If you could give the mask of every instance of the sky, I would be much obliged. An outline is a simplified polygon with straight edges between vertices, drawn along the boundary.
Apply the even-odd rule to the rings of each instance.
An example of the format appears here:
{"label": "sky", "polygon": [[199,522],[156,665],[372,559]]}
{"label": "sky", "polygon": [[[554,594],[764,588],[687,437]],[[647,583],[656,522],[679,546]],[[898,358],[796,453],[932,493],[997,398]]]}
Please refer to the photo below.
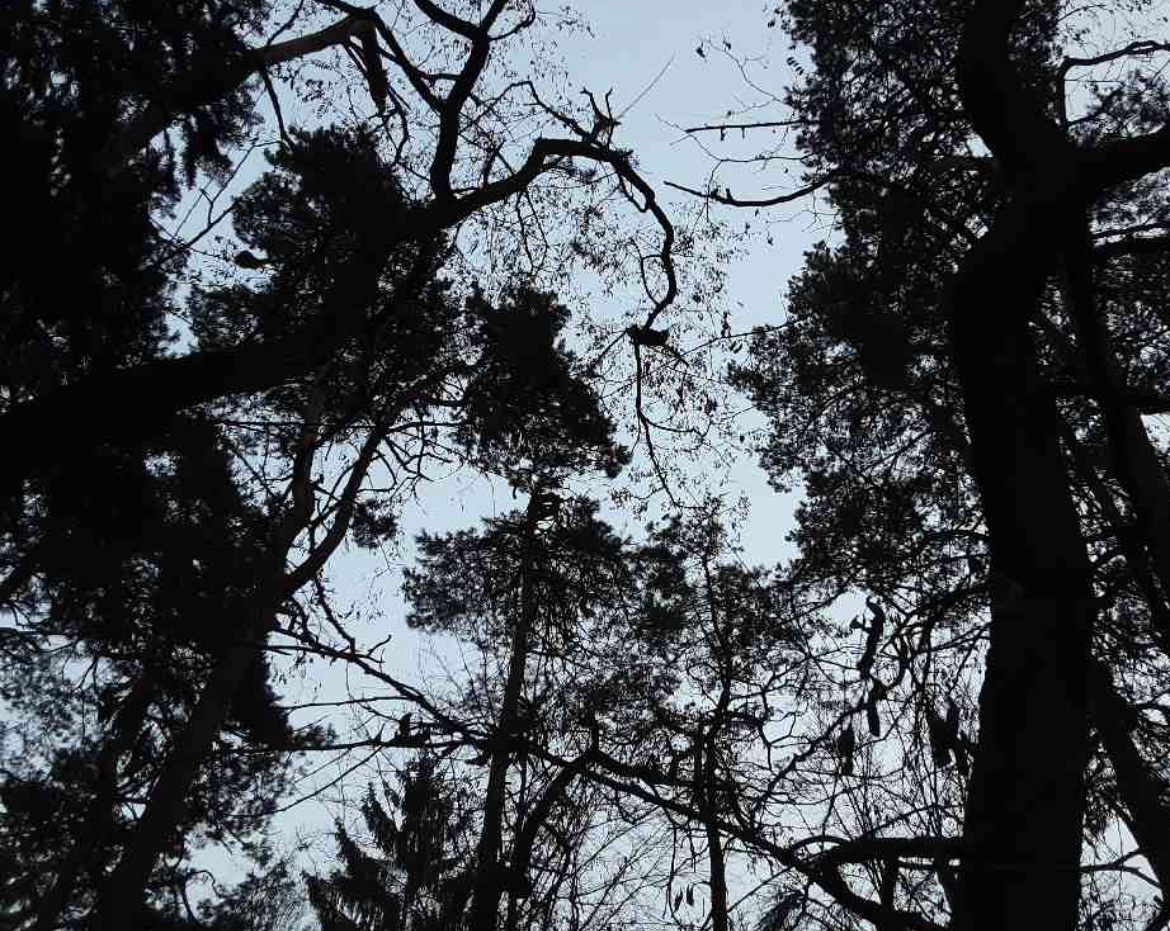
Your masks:
{"label": "sky", "polygon": [[[560,42],[571,89],[587,88],[599,98],[612,88],[613,111],[622,119],[613,144],[634,150],[640,171],[672,214],[696,207],[696,197],[666,188],[665,181],[704,188],[713,163],[709,154],[676,127],[708,123],[757,99],[721,51],[725,38],[736,52],[771,60],[772,71],[755,70],[752,75],[778,94],[788,76],[782,63],[787,54],[787,41],[779,31],[765,29],[766,7],[757,0],[711,3],[698,0],[636,0],[593,0],[575,5],[588,15],[594,35],[574,35]],[[786,281],[799,267],[804,250],[829,233],[825,218],[811,215],[808,203],[773,209],[760,216],[723,208],[722,215],[738,227],[751,222],[754,234],[739,238],[745,253],[729,272],[728,305],[733,310],[732,325],[735,331],[781,322]],[[741,527],[747,559],[751,562],[776,561],[778,544],[789,526],[793,500],[773,493],[755,462],[747,459],[734,470],[735,483],[749,494],[755,505],[750,521]],[[513,506],[510,496],[502,503],[491,489],[455,484],[425,498],[422,519],[430,526],[461,522]],[[774,168],[767,173],[742,175],[736,180],[735,194],[764,193],[777,185]],[[745,144],[753,152],[758,141],[748,138]],[[705,58],[695,52],[704,43]]]}
{"label": "sky", "polygon": [[[725,51],[759,60],[747,75],[766,91],[780,93],[787,78],[788,42],[779,31],[766,29],[766,6],[757,0],[635,0],[592,0],[574,5],[589,18],[594,35],[571,35],[560,40],[571,89],[586,87],[600,98],[612,88],[613,111],[622,119],[613,142],[636,153],[640,173],[655,187],[669,214],[695,207],[695,198],[665,188],[666,181],[704,189],[713,164],[709,153],[678,128],[709,123],[759,101]],[[371,642],[387,635],[394,637],[385,654],[387,671],[410,682],[433,679],[463,661],[456,644],[418,637],[405,626],[400,570],[411,561],[410,539],[420,530],[439,532],[476,526],[480,519],[520,506],[502,486],[466,475],[444,480],[424,489],[417,503],[403,515],[403,552],[367,553],[351,548],[336,555],[327,570],[340,604],[351,603],[376,619],[368,629]],[[799,267],[803,251],[829,232],[825,221],[802,206],[774,209],[760,217],[729,211],[725,215],[739,227],[751,221],[753,234],[740,237],[743,255],[728,272],[728,305],[734,312],[730,322],[735,331],[781,322],[786,281]],[[794,499],[772,491],[758,465],[748,457],[732,468],[730,493],[744,492],[752,502],[751,514],[738,526],[746,563],[769,564],[791,554],[783,539],[790,528]],[[333,790],[281,817],[280,827],[288,841],[305,832],[321,837],[331,826],[338,790]],[[303,701],[343,699],[350,683],[341,669],[316,665],[310,679],[291,683]],[[733,180],[736,195],[761,194],[782,181],[773,165],[766,174],[742,173]],[[263,166],[259,158],[238,179],[244,185]],[[322,770],[321,778],[334,775],[352,759]],[[349,780],[350,792],[364,788],[363,774]],[[739,152],[754,151],[760,140],[748,137]],[[327,843],[310,854],[314,859],[330,848]]]}
{"label": "sky", "polygon": [[[670,211],[694,207],[694,197],[665,188],[666,180],[702,189],[712,166],[711,157],[676,127],[707,123],[757,100],[722,50],[726,39],[734,52],[784,62],[788,43],[780,32],[763,28],[767,18],[758,0],[711,3],[694,0],[594,0],[577,6],[589,16],[594,36],[577,35],[561,41],[571,88],[587,87],[599,97],[612,88],[613,113],[623,115],[614,143],[635,151],[640,170]],[[776,209],[763,219],[727,212],[737,225],[751,219],[759,235],[743,238],[744,255],[729,272],[729,305],[736,311],[731,322],[736,331],[781,321],[786,280],[799,267],[803,251],[828,233],[825,222],[802,207]],[[327,570],[342,601],[349,598],[378,616],[377,631],[395,637],[386,654],[388,671],[413,681],[438,674],[440,666],[459,666],[461,659],[454,645],[429,643],[406,628],[400,590],[402,566],[410,563],[409,542],[401,554],[338,553]],[[436,482],[403,517],[403,536],[408,541],[419,529],[437,532],[475,526],[481,519],[519,506],[506,489],[472,476]],[[753,511],[740,527],[745,562],[769,564],[790,553],[783,539],[791,525],[794,498],[773,492],[759,466],[748,457],[732,470],[733,491],[748,494]],[[765,175],[736,180],[736,193],[763,192],[777,180]],[[779,93],[788,76],[785,69],[752,72],[761,84]],[[326,674],[316,681],[318,700],[338,694],[345,685]],[[763,229],[764,219],[771,224],[771,245]],[[704,57],[695,51],[703,43]]]}
{"label": "sky", "polygon": [[[572,89],[588,88],[599,98],[612,88],[613,112],[624,113],[613,144],[635,151],[640,171],[672,213],[695,207],[695,197],[665,188],[666,180],[702,189],[712,168],[711,156],[675,127],[706,124],[759,99],[722,51],[726,39],[735,53],[758,57],[773,68],[750,72],[757,83],[779,94],[788,75],[783,63],[789,45],[781,32],[764,28],[768,16],[759,0],[708,3],[697,0],[593,1],[576,5],[588,15],[594,35],[574,35],[560,42]],[[386,655],[390,669],[404,676],[434,675],[435,668],[428,644],[405,626],[400,569],[411,562],[413,537],[418,531],[440,532],[476,526],[480,520],[520,506],[503,485],[461,475],[423,488],[418,502],[403,514],[402,554],[338,553],[328,570],[342,599],[348,596],[380,616],[377,629],[396,638]],[[809,214],[807,205],[776,208],[761,218],[724,208],[724,215],[739,226],[751,220],[755,234],[741,239],[745,254],[729,271],[727,300],[736,332],[782,321],[785,283],[799,267],[804,250],[829,233],[824,219]],[[791,527],[795,497],[774,492],[753,457],[745,457],[731,470],[728,496],[743,492],[753,504],[747,519],[737,525],[747,564],[773,564],[793,553],[784,538]],[[778,181],[768,174],[736,179],[736,194],[763,193]],[[761,428],[761,420],[748,414],[744,422]],[[441,647],[439,655],[455,664],[458,660]],[[617,523],[622,516],[610,510],[608,517]]]}

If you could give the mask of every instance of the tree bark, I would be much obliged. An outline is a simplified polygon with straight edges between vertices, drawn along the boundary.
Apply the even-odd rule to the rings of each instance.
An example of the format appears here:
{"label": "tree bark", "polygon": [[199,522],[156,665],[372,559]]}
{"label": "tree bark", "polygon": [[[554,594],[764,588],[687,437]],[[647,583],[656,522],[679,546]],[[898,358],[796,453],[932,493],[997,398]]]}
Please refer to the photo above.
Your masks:
{"label": "tree bark", "polygon": [[502,896],[504,873],[499,862],[510,752],[519,716],[518,709],[525,676],[531,632],[535,621],[536,608],[532,574],[536,543],[535,539],[542,501],[542,492],[539,484],[533,490],[528,504],[524,532],[524,549],[520,570],[521,600],[520,613],[512,640],[508,673],[490,765],[488,783],[485,796],[483,824],[477,848],[477,868],[468,925],[476,931],[495,931]]}
{"label": "tree bark", "polygon": [[1009,208],[964,264],[951,303],[951,347],[963,391],[975,476],[988,526],[994,578],[991,637],[981,698],[979,747],[970,784],[964,826],[965,853],[960,874],[964,912],[955,916],[955,929],[1074,929],[1079,895],[1079,866],[1085,793],[1083,775],[1088,757],[1086,684],[1091,630],[1095,614],[1088,557],[1058,441],[1057,410],[1038,370],[1028,323],[1056,253],[1029,245],[1056,231],[1042,228],[1029,209]]}
{"label": "tree bark", "polygon": [[1068,224],[1084,213],[1086,190],[1076,153],[1015,74],[1008,55],[1008,34],[1023,5],[1019,0],[983,0],[972,7],[964,26],[957,69],[962,99],[978,133],[1004,165],[1010,194],[989,230],[965,257],[948,293],[951,352],[962,389],[976,482],[989,530],[993,583],[990,641],[980,702],[980,735],[965,811],[960,904],[952,925],[957,931],[984,929],[1073,931],[1077,921],[1088,740],[1087,684],[1091,633],[1095,617],[1090,564],[1059,442],[1059,423],[1055,400],[1039,370],[1029,325],[1044,287],[1055,269]]}
{"label": "tree bark", "polygon": [[729,927],[725,853],[718,825],[718,810],[712,786],[715,776],[713,744],[713,735],[708,735],[704,757],[704,776],[701,803],[704,816],[704,824],[708,846],[709,874],[711,905],[711,919],[712,931],[728,931]]}
{"label": "tree bark", "polygon": [[1127,823],[1144,856],[1148,860],[1161,887],[1164,903],[1170,888],[1170,811],[1162,801],[1165,784],[1142,758],[1131,736],[1135,722],[1135,712],[1117,692],[1107,667],[1096,661],[1091,670],[1091,690],[1093,719],[1113,769],[1119,796],[1129,815]]}

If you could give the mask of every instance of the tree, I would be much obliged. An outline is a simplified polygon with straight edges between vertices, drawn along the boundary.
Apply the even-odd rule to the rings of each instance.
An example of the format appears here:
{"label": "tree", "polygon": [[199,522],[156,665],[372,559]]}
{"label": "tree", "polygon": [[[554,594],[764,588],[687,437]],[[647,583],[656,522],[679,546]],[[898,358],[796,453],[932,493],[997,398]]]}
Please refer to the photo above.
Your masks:
{"label": "tree", "polygon": [[[372,25],[386,49],[377,48],[371,62],[393,61],[423,110],[438,123],[426,173],[430,188],[415,193],[415,205],[404,222],[382,223],[362,245],[346,280],[349,288],[368,289],[392,251],[406,243],[427,240],[486,209],[525,192],[544,174],[576,175],[573,158],[607,167],[625,199],[654,217],[662,232],[662,247],[655,259],[666,282],[662,293],[650,295],[653,306],[647,325],[671,303],[677,291],[670,256],[674,232],[651,189],[636,172],[628,155],[544,103],[530,80],[508,87],[501,98],[486,102],[475,90],[496,44],[535,23],[535,11],[526,4],[497,0],[476,19],[464,19],[423,0],[415,6],[438,46],[454,35],[468,43],[468,53],[443,77],[434,77],[417,64],[377,14],[338,2],[326,5],[346,12],[345,27],[335,33],[337,43],[349,39],[355,17]],[[335,309],[344,304],[339,293],[326,302],[331,311],[273,339],[250,343],[230,351],[208,349],[173,358],[157,358],[84,379],[82,384],[47,384],[30,396],[15,395],[0,427],[7,436],[31,435],[39,422],[69,423],[69,445],[58,441],[30,445],[23,457],[5,464],[7,494],[16,495],[29,470],[60,457],[67,448],[109,441],[123,443],[167,432],[174,417],[184,409],[230,395],[260,391],[319,367],[366,324],[359,315]],[[517,170],[504,169],[503,144],[493,142],[496,118],[505,118],[504,108],[518,95],[529,95],[524,109],[543,114],[569,136],[561,138],[539,136]],[[197,65],[171,80],[163,79],[164,99],[146,106],[156,133],[187,112],[202,113],[209,89]],[[210,88],[212,100],[238,100],[247,78],[256,72],[255,52],[230,30],[236,21],[229,14],[220,24],[231,36],[223,39],[247,64],[218,72],[230,79]],[[107,121],[100,138],[92,141],[97,151],[124,146],[127,134],[139,145],[131,156],[151,162],[156,156],[144,148],[152,135],[128,126],[119,138],[120,127]],[[409,169],[404,147],[412,137],[407,105],[396,89],[392,97],[401,125],[394,168]],[[21,24],[33,37],[56,35],[54,23],[31,16]],[[459,145],[464,122],[474,126],[485,143],[483,151]],[[134,403],[139,416],[113,420],[101,414]],[[323,43],[306,41],[297,48],[305,54],[319,50]],[[87,193],[100,202],[105,181]],[[112,170],[116,181],[137,162]],[[174,27],[182,37],[188,25],[181,20]],[[56,125],[47,125],[42,133],[60,132]],[[381,84],[375,80],[375,96],[381,97]],[[435,88],[450,82],[446,95]],[[197,85],[194,96],[184,85]]]}
{"label": "tree", "polygon": [[[636,642],[624,637],[623,612],[635,609],[643,577],[627,560],[622,541],[597,517],[596,503],[563,494],[546,471],[536,482],[525,510],[488,522],[483,531],[422,538],[422,565],[408,574],[406,591],[414,609],[410,621],[428,630],[457,632],[472,641],[498,671],[475,684],[456,706],[434,716],[439,727],[458,726],[479,753],[474,762],[488,767],[475,861],[475,878],[468,916],[470,927],[498,927],[502,899],[507,899],[506,928],[528,925],[541,913],[546,924],[561,920],[564,874],[577,872],[573,860],[587,832],[588,818],[573,800],[595,768],[615,767],[628,775],[641,763],[629,757],[631,715],[645,694],[662,688],[668,679]],[[542,836],[555,840],[550,851],[537,855]],[[585,823],[556,817],[565,806]]]}
{"label": "tree", "polygon": [[303,931],[308,927],[305,920],[309,904],[305,891],[297,875],[292,856],[288,854],[278,857],[266,850],[256,869],[252,871],[215,905],[205,903],[201,910],[200,920],[205,927],[209,926],[221,931],[277,931],[284,929]]}
{"label": "tree", "polygon": [[[979,705],[978,745],[964,793],[962,843],[948,849],[925,837],[917,850],[935,860],[955,927],[1036,925],[1034,902],[1044,902],[1043,927],[1075,927],[1088,791],[1099,800],[1090,721],[1115,740],[1128,730],[1102,668],[1112,668],[1159,692],[1157,664],[1130,665],[1158,636],[1163,597],[1157,566],[1165,482],[1157,445],[1140,420],[1141,407],[1159,395],[1149,369],[1118,346],[1150,353],[1148,331],[1120,321],[1114,309],[1142,297],[1115,284],[1162,246],[1136,238],[1160,224],[1162,201],[1146,192],[1167,158],[1163,95],[1156,78],[1121,73],[1118,92],[1088,102],[1078,118],[1066,81],[1072,69],[1116,62],[1153,49],[1140,43],[1098,55],[1078,54],[1064,4],[979,2],[906,6],[790,3],[779,12],[793,37],[811,46],[814,68],[788,95],[813,183],[827,184],[844,238],[837,247],[814,250],[792,290],[792,317],[780,332],[761,335],[743,382],[774,419],[767,458],[778,479],[802,472],[811,493],[799,533],[811,570],[838,593],[859,587],[884,600],[900,588],[906,601],[897,627],[921,617],[918,661],[927,669],[936,653],[929,638],[938,625],[978,646],[978,610],[991,603]],[[1155,777],[1127,739],[1104,749],[1113,771],[1134,776],[1124,805],[1161,824]],[[1159,877],[1160,840],[1138,840]],[[948,859],[961,860],[957,883],[946,877]]]}
{"label": "tree", "polygon": [[[560,442],[572,459],[574,442],[608,430],[553,342],[566,317],[553,298],[531,287],[514,289],[498,305],[480,293],[463,308],[438,273],[453,251],[443,232],[520,195],[538,196],[542,178],[559,178],[599,192],[612,190],[655,220],[661,239],[648,280],[664,282],[652,300],[647,327],[675,297],[671,225],[626,153],[543,100],[532,81],[511,82],[497,95],[483,89],[494,47],[537,23],[535,10],[523,3],[468,4],[458,15],[425,1],[411,7],[421,31],[344,4],[326,4],[335,20],[319,28],[301,4],[286,12],[264,4],[195,4],[160,13],[113,0],[99,4],[17,5],[5,13],[2,119],[23,146],[15,176],[34,226],[0,271],[5,369],[0,419],[21,454],[4,459],[0,603],[20,617],[20,630],[4,644],[27,665],[63,641],[93,663],[101,695],[82,712],[101,738],[71,754],[100,775],[76,793],[81,827],[76,840],[51,850],[54,874],[15,897],[50,927],[67,908],[120,928],[147,920],[138,908],[165,852],[181,855],[190,832],[232,825],[233,806],[216,795],[268,774],[274,754],[309,748],[314,735],[290,735],[269,682],[265,650],[276,633],[312,642],[302,589],[321,593],[324,563],[349,535],[368,546],[394,532],[396,497],[367,494],[369,471],[388,449],[398,496],[422,476],[417,467],[448,441],[465,461],[506,471],[524,467],[527,443]],[[234,282],[179,287],[192,248],[218,221],[184,244],[166,241],[155,220],[199,179],[226,184],[235,168],[230,157],[257,122],[254,106],[261,85],[269,93],[281,141],[268,174],[231,207],[239,241]],[[313,132],[285,126],[276,87],[283,64],[357,45],[361,76],[381,125],[329,126]],[[518,161],[508,144],[516,110],[535,114],[561,136],[540,136]],[[192,337],[176,354],[168,316],[186,317]],[[589,454],[614,471],[626,454],[612,443]],[[33,273],[38,254],[52,254],[69,275]],[[119,830],[102,834],[103,855],[88,862],[86,842],[112,821]],[[427,417],[451,411],[456,429],[442,437]],[[544,329],[535,360],[528,351],[529,326]],[[33,843],[24,868],[48,872]],[[605,166],[606,176],[582,172],[575,158]],[[450,56],[450,66],[432,74],[433,52]],[[326,466],[341,478],[328,493],[321,484]],[[279,785],[268,783],[265,810],[274,808]]]}
{"label": "tree", "polygon": [[811,691],[807,639],[827,632],[818,623],[802,623],[790,585],[736,564],[725,534],[709,513],[666,523],[639,544],[619,537],[598,518],[589,499],[533,494],[526,511],[490,521],[482,531],[422,538],[423,560],[407,577],[414,622],[430,630],[457,633],[477,648],[471,681],[456,688],[457,701],[427,698],[422,727],[436,747],[446,745],[434,733],[458,734],[479,752],[469,764],[489,766],[478,870],[493,882],[476,926],[491,927],[500,921],[500,901],[507,895],[506,928],[525,924],[520,902],[549,901],[540,912],[545,927],[583,907],[600,921],[605,898],[548,900],[548,876],[562,877],[556,857],[524,877],[533,859],[530,842],[542,836],[588,849],[598,842],[580,803],[568,838],[556,826],[541,830],[541,819],[589,786],[589,806],[601,824],[624,824],[624,843],[638,850],[599,874],[595,866],[580,882],[605,890],[628,889],[621,921],[653,921],[658,902],[681,919],[706,907],[715,926],[728,929],[738,908],[729,879],[741,854],[780,853],[786,864],[814,881],[824,872],[816,863],[803,864],[766,839],[809,778],[780,765],[783,752],[797,746],[806,759],[825,738],[792,734],[784,708],[793,692],[806,699]]}
{"label": "tree", "polygon": [[310,902],[324,931],[352,931],[356,929],[391,929],[403,931],[452,931],[464,927],[464,910],[470,893],[473,869],[470,815],[456,785],[442,770],[437,759],[422,755],[397,774],[397,789],[383,783],[384,806],[370,785],[360,809],[374,852],[367,854],[340,823],[334,831],[341,865],[327,877],[305,875]]}
{"label": "tree", "polygon": [[[13,758],[4,780],[5,807],[20,865],[12,874],[30,879],[21,901],[41,927],[55,927],[63,914],[81,916],[103,885],[103,873],[133,830],[125,805],[150,787],[198,696],[197,685],[232,647],[233,630],[221,620],[249,587],[257,564],[257,514],[236,494],[229,463],[212,424],[190,423],[169,463],[153,470],[110,472],[125,483],[102,482],[104,497],[63,487],[42,516],[53,551],[26,604],[43,605],[44,615],[18,630],[23,649],[3,675],[3,698],[28,733],[42,733],[40,744],[4,748]],[[163,837],[160,847],[181,862],[187,836],[200,832],[213,841],[236,837],[246,847],[284,789],[288,759],[280,751],[290,738],[288,724],[275,702],[265,655],[256,653],[225,709],[223,733],[215,740],[215,754],[196,763],[186,807],[176,818],[180,833]],[[166,892],[180,882],[186,868],[168,869],[151,887]],[[253,754],[235,753],[242,744],[252,746]]]}

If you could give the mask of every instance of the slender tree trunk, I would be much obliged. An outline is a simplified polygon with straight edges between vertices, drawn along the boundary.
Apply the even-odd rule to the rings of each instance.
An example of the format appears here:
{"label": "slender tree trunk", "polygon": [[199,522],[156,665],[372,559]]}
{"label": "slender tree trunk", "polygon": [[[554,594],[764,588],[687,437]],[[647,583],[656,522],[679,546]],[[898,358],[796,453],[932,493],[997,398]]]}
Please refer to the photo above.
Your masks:
{"label": "slender tree trunk", "polygon": [[525,677],[530,638],[536,610],[532,579],[537,527],[542,501],[542,494],[539,485],[532,491],[527,510],[522,561],[520,571],[521,597],[520,614],[512,640],[507,682],[500,712],[496,741],[492,752],[484,808],[483,824],[477,850],[477,869],[470,913],[470,927],[476,931],[492,931],[496,929],[504,875],[499,863],[510,751],[518,718],[519,703]]}
{"label": "slender tree trunk", "polygon": [[704,783],[702,797],[702,804],[708,849],[712,931],[728,931],[729,927],[725,856],[722,841],[717,824],[718,812],[712,785],[715,776],[714,765],[713,736],[709,736],[706,742],[704,765]]}
{"label": "slender tree trunk", "polygon": [[552,812],[554,806],[565,796],[570,785],[574,778],[586,770],[589,755],[587,751],[571,765],[563,769],[554,778],[536,803],[527,814],[513,844],[512,868],[523,877],[527,875],[539,831],[544,826]]}
{"label": "slender tree trunk", "polygon": [[[144,888],[175,827],[182,822],[188,793],[229,712],[232,701],[250,667],[256,662],[276,621],[276,611],[290,594],[290,579],[286,574],[287,556],[296,538],[312,517],[314,500],[310,473],[318,435],[323,395],[315,389],[306,408],[306,423],[300,437],[290,487],[292,505],[273,530],[269,548],[259,566],[257,587],[240,607],[241,623],[236,642],[223,652],[152,789],[131,838],[108,883],[97,916],[100,931],[134,931],[142,915]],[[347,490],[354,484],[352,474]]]}
{"label": "slender tree trunk", "polygon": [[1149,546],[1152,565],[1164,598],[1170,596],[1170,488],[1162,465],[1135,404],[1125,399],[1128,394],[1124,373],[1118,363],[1106,322],[1101,319],[1096,305],[1092,275],[1093,265],[1087,218],[1069,236],[1065,256],[1068,291],[1067,300],[1089,375],[1095,386],[1109,442],[1113,471],[1129,499],[1137,517],[1139,537]]}
{"label": "slender tree trunk", "polygon": [[1170,809],[1161,801],[1166,786],[1142,758],[1131,736],[1136,722],[1136,714],[1124,699],[1117,694],[1108,667],[1094,662],[1091,675],[1091,687],[1093,719],[1113,769],[1119,795],[1129,815],[1127,822],[1143,854],[1149,862],[1162,888],[1164,901],[1170,885]]}

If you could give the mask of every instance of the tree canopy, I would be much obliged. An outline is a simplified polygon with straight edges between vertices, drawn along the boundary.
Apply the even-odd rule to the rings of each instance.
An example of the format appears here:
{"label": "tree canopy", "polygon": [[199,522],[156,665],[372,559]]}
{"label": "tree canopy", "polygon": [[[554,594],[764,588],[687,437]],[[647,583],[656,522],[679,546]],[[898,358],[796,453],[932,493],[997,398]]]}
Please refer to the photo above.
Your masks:
{"label": "tree canopy", "polygon": [[[1170,478],[1166,169],[1170,164],[1167,16],[1150,0],[1078,5],[1058,0],[783,0],[758,22],[791,47],[782,71],[729,37],[697,37],[696,58],[730,66],[729,110],[681,133],[713,159],[709,179],[662,182],[625,143],[610,94],[566,84],[555,37],[585,26],[582,9],[547,10],[527,0],[394,0],[366,8],[343,2],[19,0],[0,12],[0,122],[10,139],[14,242],[0,260],[0,654],[0,929],[434,931],[799,928],[1155,930],[1170,924]],[[812,200],[828,219],[769,321],[737,334],[721,294],[733,288],[731,222]],[[798,498],[787,539],[747,555],[738,532],[746,507],[779,514],[781,498],[736,503],[717,479],[752,437],[771,485]],[[403,538],[420,493],[472,478],[499,495],[488,517]],[[402,611],[384,598],[365,614],[339,579],[359,555],[402,558]],[[290,845],[292,818],[327,798],[334,830]],[[429,673],[411,679],[397,643],[407,629],[434,652]],[[633,305],[615,313],[598,296],[621,291]]]}

